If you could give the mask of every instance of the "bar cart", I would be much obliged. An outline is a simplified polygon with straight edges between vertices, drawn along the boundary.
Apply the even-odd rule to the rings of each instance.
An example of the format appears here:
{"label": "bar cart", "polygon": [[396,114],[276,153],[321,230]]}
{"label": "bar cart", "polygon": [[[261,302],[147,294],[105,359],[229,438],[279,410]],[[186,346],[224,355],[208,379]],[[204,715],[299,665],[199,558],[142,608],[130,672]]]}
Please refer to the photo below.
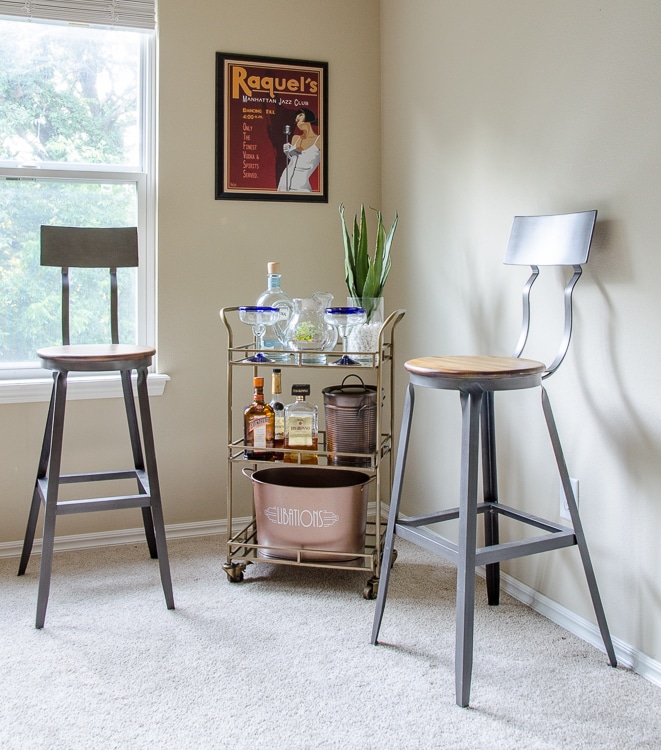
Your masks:
{"label": "bar cart", "polygon": [[[393,470],[393,415],[394,343],[395,329],[405,315],[405,310],[396,310],[387,317],[380,328],[376,350],[372,352],[347,352],[361,363],[350,365],[330,365],[337,357],[337,351],[290,351],[286,349],[265,351],[277,361],[261,362],[248,361],[260,352],[254,341],[248,344],[236,343],[249,329],[239,322],[239,307],[224,307],[219,312],[227,332],[227,523],[228,527],[227,556],[223,568],[230,583],[242,582],[247,565],[261,562],[368,572],[369,576],[362,593],[365,599],[374,599],[377,595],[385,526],[382,504],[389,501]],[[260,542],[254,500],[251,518],[234,518],[235,478],[238,471],[248,478],[251,473],[270,466],[296,466],[277,460],[263,461],[245,457],[245,447],[243,435],[243,411],[246,399],[246,382],[274,367],[299,380],[306,377],[295,370],[315,371],[316,376],[341,379],[351,373],[358,373],[362,379],[370,378],[378,395],[376,410],[376,447],[371,453],[328,451],[326,429],[319,429],[319,446],[313,451],[318,459],[313,471],[328,472],[342,470],[352,472],[354,463],[360,465],[360,471],[368,474],[374,487],[367,517],[364,548],[359,551],[338,549],[334,551]],[[306,450],[296,450],[299,465],[305,464]],[[242,374],[240,397],[235,392],[238,372]]]}

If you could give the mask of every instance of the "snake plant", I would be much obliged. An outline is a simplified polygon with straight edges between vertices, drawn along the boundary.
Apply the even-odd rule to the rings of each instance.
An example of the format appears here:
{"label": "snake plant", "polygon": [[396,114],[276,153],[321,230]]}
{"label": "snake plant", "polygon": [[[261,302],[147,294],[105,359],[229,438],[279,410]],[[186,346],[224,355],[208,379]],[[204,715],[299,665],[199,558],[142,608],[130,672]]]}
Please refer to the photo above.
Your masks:
{"label": "snake plant", "polygon": [[[360,219],[354,215],[353,226],[353,234],[350,235],[345,219],[343,203],[339,208],[342,223],[345,254],[345,278],[349,296],[365,300],[381,297],[391,266],[390,250],[398,221],[397,213],[387,234],[381,212],[376,210],[377,224],[374,252],[371,257],[368,247],[368,233],[365,209],[361,204]],[[368,320],[374,310],[367,310]]]}

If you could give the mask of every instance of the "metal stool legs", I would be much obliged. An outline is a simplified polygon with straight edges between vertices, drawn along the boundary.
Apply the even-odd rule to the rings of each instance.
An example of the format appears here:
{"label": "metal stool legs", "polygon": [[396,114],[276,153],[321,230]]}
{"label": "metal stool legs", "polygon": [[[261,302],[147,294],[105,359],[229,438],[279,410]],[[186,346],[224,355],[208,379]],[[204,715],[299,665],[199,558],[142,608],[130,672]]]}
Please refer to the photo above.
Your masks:
{"label": "metal stool legs", "polygon": [[159,563],[159,570],[166,603],[168,609],[175,609],[166,540],[159,481],[157,467],[147,383],[147,368],[141,368],[138,372],[137,387],[146,460],[146,491],[151,498],[151,504],[147,507],[143,507],[143,518],[148,543],[152,534]]}
{"label": "metal stool legs", "polygon": [[[460,502],[459,508],[410,519],[399,519],[399,511],[414,405],[414,387],[410,382],[406,394],[383,556],[384,561],[392,560],[395,536],[400,536],[457,563],[455,670],[456,703],[464,708],[469,705],[472,670],[476,565],[485,563],[489,604],[497,604],[499,595],[499,561],[537,552],[576,544],[579,549],[597,621],[611,666],[617,665],[613,648],[571,485],[547,393],[542,386],[542,405],[557,465],[567,497],[574,529],[573,535],[562,528],[533,517],[523,518],[503,507],[496,507],[498,500],[495,461],[495,430],[493,408],[493,392],[476,389],[461,391],[462,427]],[[548,542],[534,540],[498,545],[498,510],[552,533]],[[376,645],[383,615],[390,576],[390,565],[384,564],[381,571],[371,638],[371,643]],[[441,538],[432,539],[430,534],[418,526],[459,518],[458,544],[454,545]],[[485,547],[476,556],[477,513],[485,514]],[[480,439],[482,448],[484,503],[479,506],[477,500]]]}
{"label": "metal stool legs", "polygon": [[[131,371],[121,371],[121,376],[123,395],[135,469],[141,471],[145,470],[138,426],[137,416],[131,380]],[[152,515],[149,507],[141,508],[146,539],[151,558],[156,560],[158,556]],[[140,492],[140,484],[138,480],[138,492]],[[137,395],[140,401],[140,389]],[[145,408],[149,410],[148,401]],[[141,403],[141,413],[143,408]]]}
{"label": "metal stool legs", "polygon": [[[495,431],[494,396],[493,391],[488,391],[483,394],[482,405],[482,450],[483,486],[484,502],[496,504],[498,500]],[[498,605],[500,590],[500,562],[485,565],[487,594],[489,605]],[[498,514],[494,512],[485,512],[484,517],[484,528],[485,542],[487,546],[499,544]]]}
{"label": "metal stool legs", "polygon": [[24,575],[31,554],[41,501],[44,503],[44,517],[36,618],[35,625],[37,629],[43,629],[50,587],[59,483],[56,479],[49,483],[47,474],[49,470],[52,477],[56,478],[60,476],[62,440],[66,402],[67,380],[67,372],[53,372],[54,382],[35,485],[22,553],[19,565],[18,575]]}
{"label": "metal stool legs", "polygon": [[[146,469],[140,442],[140,436],[129,371],[121,372],[135,470],[120,472],[100,472],[95,474],[61,475],[61,461],[68,373],[64,371],[54,371],[54,382],[37,474],[19,566],[18,575],[24,575],[32,550],[40,506],[44,503],[44,520],[37,604],[36,627],[40,629],[44,624],[50,588],[56,517],[62,514],[115,508],[140,507],[151,557],[158,558],[161,581],[168,609],[174,609],[174,603],[163,517],[146,378],[147,368],[139,368],[137,386]],[[138,495],[76,501],[58,502],[60,483],[120,479],[136,477],[138,486]]]}
{"label": "metal stool legs", "polygon": [[461,391],[462,423],[461,475],[460,486],[457,573],[455,666],[455,684],[456,700],[459,706],[468,706],[473,656],[474,606],[475,596],[475,565],[476,543],[478,470],[480,415],[482,407],[482,392],[465,393]]}
{"label": "metal stool legs", "polygon": [[377,596],[371,639],[373,645],[377,644],[378,635],[383,615],[392,565],[391,562],[394,549],[395,527],[398,519],[402,488],[412,421],[412,417],[415,395],[413,385],[409,383],[406,393],[399,442],[399,448],[397,452],[387,527],[386,531]]}
{"label": "metal stool legs", "polygon": [[565,461],[547,391],[542,386],[542,405],[556,460],[567,502],[573,527],[594,609],[597,622],[611,666],[617,666],[617,660],[608,627],[596,580],[572,487],[568,470]]}
{"label": "metal stool legs", "polygon": [[[470,394],[461,392],[462,420],[461,481],[459,511],[453,515],[459,518],[459,548],[456,556],[457,570],[455,670],[455,686],[457,703],[462,706],[468,705],[472,667],[474,612],[475,586],[475,554],[476,546],[479,433],[483,395],[480,391]],[[424,536],[416,537],[415,527],[398,527],[399,509],[411,427],[415,394],[413,385],[409,383],[406,394],[399,446],[396,461],[391,502],[384,546],[383,561],[391,560],[395,537],[399,530],[401,536],[430,550]],[[385,606],[390,575],[390,566],[384,563],[381,572],[371,639],[371,644],[376,644]]]}

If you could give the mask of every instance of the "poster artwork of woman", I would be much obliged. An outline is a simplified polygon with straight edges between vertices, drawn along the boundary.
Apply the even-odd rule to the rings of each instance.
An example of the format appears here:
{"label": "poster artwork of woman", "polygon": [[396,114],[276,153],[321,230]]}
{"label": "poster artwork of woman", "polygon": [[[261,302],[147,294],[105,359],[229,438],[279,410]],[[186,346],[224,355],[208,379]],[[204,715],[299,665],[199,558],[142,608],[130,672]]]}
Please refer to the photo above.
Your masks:
{"label": "poster artwork of woman", "polygon": [[312,192],[310,178],[319,165],[321,157],[321,134],[314,131],[313,126],[317,121],[315,113],[309,109],[303,108],[296,111],[295,120],[296,128],[300,133],[295,133],[290,142],[284,144],[283,150],[287,156],[287,164],[279,180],[278,191],[289,192]]}

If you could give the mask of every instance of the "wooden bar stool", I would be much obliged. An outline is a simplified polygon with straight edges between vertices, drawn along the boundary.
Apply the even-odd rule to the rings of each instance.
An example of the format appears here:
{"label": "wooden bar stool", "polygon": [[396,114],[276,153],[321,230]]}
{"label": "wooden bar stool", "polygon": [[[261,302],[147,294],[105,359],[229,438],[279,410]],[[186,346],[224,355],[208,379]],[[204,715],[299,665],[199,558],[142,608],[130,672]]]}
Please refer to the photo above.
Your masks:
{"label": "wooden bar stool", "polygon": [[[158,558],[162,585],[168,609],[173,609],[174,605],[147,387],[147,370],[155,353],[152,347],[118,344],[118,319],[117,267],[138,267],[138,241],[136,228],[80,228],[41,226],[41,265],[62,267],[62,345],[37,350],[43,367],[53,371],[53,387],[18,575],[24,575],[31,552],[41,503],[45,508],[36,620],[36,628],[43,628],[49,594],[56,519],[60,515],[101,510],[140,508],[151,558]],[[133,469],[61,475],[61,461],[68,374],[119,371],[121,379],[134,465]],[[90,268],[109,268],[110,274],[111,345],[71,345],[69,333],[69,267]],[[59,500],[60,484],[135,479],[138,493],[79,500]],[[131,370],[137,371],[137,390],[144,448],[144,457],[131,380]]]}
{"label": "wooden bar stool", "polygon": [[[472,668],[475,583],[475,567],[485,565],[489,605],[499,603],[501,561],[574,545],[578,546],[598,625],[611,666],[617,663],[550,402],[542,381],[556,371],[565,357],[570,342],[572,325],[572,293],[588,257],[597,211],[551,216],[515,217],[504,263],[530,265],[533,270],[523,290],[523,320],[520,338],[512,357],[476,356],[430,356],[410,360],[404,364],[409,374],[383,554],[385,562],[393,559],[395,537],[400,536],[457,564],[455,675],[456,703],[463,708],[469,704]],[[499,502],[497,485],[494,395],[497,391],[526,389],[540,387],[543,412],[571,518],[572,528],[534,516]],[[459,391],[462,412],[461,477],[459,507],[415,517],[400,518],[399,511],[413,412],[416,387]],[[559,352],[550,367],[538,361],[520,358],[529,336],[530,322],[530,290],[539,273],[539,265],[573,266],[573,273],[564,290],[565,325]],[[540,535],[517,541],[499,543],[499,514],[540,530]],[[382,564],[371,642],[377,643],[386,600],[391,566]],[[459,521],[457,544],[426,528],[433,524],[455,519]],[[485,546],[477,549],[477,515],[483,515]],[[478,503],[478,475],[481,448],[483,502]]]}

